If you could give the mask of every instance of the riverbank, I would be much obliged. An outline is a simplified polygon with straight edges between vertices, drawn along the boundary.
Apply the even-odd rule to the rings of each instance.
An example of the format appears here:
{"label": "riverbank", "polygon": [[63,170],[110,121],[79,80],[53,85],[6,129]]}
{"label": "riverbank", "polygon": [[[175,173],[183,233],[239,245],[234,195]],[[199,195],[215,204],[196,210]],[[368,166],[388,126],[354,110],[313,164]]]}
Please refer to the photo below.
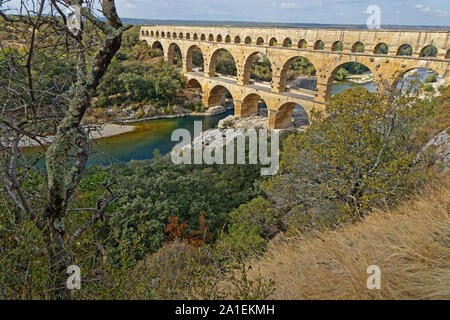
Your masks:
{"label": "riverbank", "polygon": [[[89,139],[94,140],[116,136],[131,132],[135,130],[137,126],[131,125],[148,121],[155,120],[174,119],[184,117],[190,117],[207,116],[218,115],[226,112],[231,108],[227,108],[220,106],[207,109],[209,110],[213,109],[217,111],[213,112],[209,111],[205,112],[189,112],[174,114],[159,115],[137,119],[120,119],[112,120],[111,123],[106,123],[102,125],[98,125],[92,124],[83,126],[84,129],[89,132]],[[47,137],[40,137],[35,140],[28,137],[23,137],[19,143],[19,148],[28,147],[38,147],[40,144],[45,145],[51,144],[54,138],[52,135]]]}
{"label": "riverbank", "polygon": [[[89,133],[89,139],[93,140],[110,137],[127,133],[131,132],[135,130],[135,126],[106,123],[102,125],[91,125],[82,127]],[[52,143],[54,138],[53,136],[48,136],[46,137],[39,137],[35,139],[32,139],[28,137],[24,137],[20,140],[19,145],[20,148],[33,147],[37,147],[41,145],[48,145]]]}
{"label": "riverbank", "polygon": [[351,75],[347,76],[346,80],[357,84],[364,84],[375,81],[374,80],[374,77],[372,73],[364,73],[366,74],[355,75]]}
{"label": "riverbank", "polygon": [[153,116],[145,117],[134,119],[122,119],[112,120],[113,123],[118,124],[128,124],[139,123],[148,121],[152,120],[171,119],[190,116],[194,117],[201,116],[210,116],[222,114],[226,112],[230,109],[234,109],[234,105],[228,106],[217,106],[209,108],[204,112],[190,111],[185,109],[185,111],[174,114],[162,114]]}

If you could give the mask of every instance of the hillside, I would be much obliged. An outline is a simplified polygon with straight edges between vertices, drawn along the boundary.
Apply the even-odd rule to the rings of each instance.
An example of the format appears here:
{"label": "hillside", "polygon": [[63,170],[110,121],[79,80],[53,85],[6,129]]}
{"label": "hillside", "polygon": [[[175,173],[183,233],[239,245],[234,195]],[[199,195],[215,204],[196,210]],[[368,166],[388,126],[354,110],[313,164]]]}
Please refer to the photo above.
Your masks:
{"label": "hillside", "polygon": [[[289,244],[273,245],[264,259],[252,265],[252,276],[259,274],[275,281],[276,290],[271,298],[278,299],[450,299],[450,221],[449,217],[450,207],[450,177],[446,175],[440,184],[429,187],[395,209],[383,211],[378,210],[369,215],[364,222],[345,227],[339,230],[320,233],[313,237],[293,240]],[[367,276],[366,269],[369,265],[378,265],[381,270],[381,290],[366,289]]]}

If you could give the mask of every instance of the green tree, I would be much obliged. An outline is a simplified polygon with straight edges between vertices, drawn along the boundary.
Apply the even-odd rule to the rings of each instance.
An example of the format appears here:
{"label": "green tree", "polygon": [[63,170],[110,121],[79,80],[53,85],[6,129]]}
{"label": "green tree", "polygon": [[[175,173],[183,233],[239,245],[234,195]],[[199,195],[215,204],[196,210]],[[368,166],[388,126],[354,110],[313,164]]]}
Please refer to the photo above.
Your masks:
{"label": "green tree", "polygon": [[303,220],[310,226],[314,226],[325,217],[334,224],[339,222],[342,218],[360,218],[374,206],[393,199],[403,191],[412,189],[417,181],[416,158],[414,147],[422,119],[430,112],[430,105],[417,97],[411,92],[405,94],[394,92],[388,96],[377,93],[371,93],[362,88],[352,88],[344,91],[333,97],[326,107],[327,118],[319,117],[306,132],[292,135],[284,142],[280,165],[280,174],[263,184],[263,189],[269,196],[283,214],[285,222],[295,215],[309,218]]}
{"label": "green tree", "polygon": [[348,71],[346,69],[342,68],[340,69],[339,69],[337,73],[336,78],[337,81],[341,81],[346,80],[348,73]]}
{"label": "green tree", "polygon": [[222,74],[236,76],[237,72],[237,70],[233,56],[227,51],[224,50],[219,53],[216,64],[216,72],[220,74]]}

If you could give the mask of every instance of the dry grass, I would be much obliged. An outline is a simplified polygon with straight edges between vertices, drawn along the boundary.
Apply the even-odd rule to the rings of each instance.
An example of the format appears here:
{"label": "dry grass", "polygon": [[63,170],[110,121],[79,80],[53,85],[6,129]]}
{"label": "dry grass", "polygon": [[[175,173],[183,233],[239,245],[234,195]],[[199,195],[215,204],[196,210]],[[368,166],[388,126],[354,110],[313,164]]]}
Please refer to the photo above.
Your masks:
{"label": "dry grass", "polygon": [[[374,212],[363,222],[334,231],[323,232],[306,239],[296,239],[288,244],[273,246],[264,259],[252,265],[251,277],[255,277],[259,273],[266,278],[271,278],[275,281],[276,291],[270,298],[277,299],[450,299],[450,180],[448,176],[442,178],[440,184],[431,186],[421,192],[395,209],[383,211],[379,210]],[[378,265],[381,270],[381,290],[369,290],[366,286],[368,275],[365,269],[370,265]]]}

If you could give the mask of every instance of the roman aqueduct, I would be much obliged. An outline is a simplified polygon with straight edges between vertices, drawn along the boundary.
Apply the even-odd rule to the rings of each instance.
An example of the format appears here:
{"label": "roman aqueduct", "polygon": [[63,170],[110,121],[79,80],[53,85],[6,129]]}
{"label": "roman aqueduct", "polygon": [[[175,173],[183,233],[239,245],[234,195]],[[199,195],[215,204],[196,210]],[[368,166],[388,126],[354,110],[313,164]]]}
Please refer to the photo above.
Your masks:
{"label": "roman aqueduct", "polygon": [[[140,39],[146,41],[151,48],[159,47],[163,49],[165,59],[172,63],[174,56],[174,49],[178,46],[181,52],[184,73],[187,78],[187,87],[201,87],[204,106],[210,107],[222,103],[228,90],[233,98],[236,116],[243,117],[257,111],[259,101],[263,99],[268,108],[268,128],[282,128],[291,124],[293,108],[299,103],[309,115],[312,108],[322,109],[331,96],[332,85],[338,70],[347,62],[358,62],[368,67],[373,74],[377,90],[382,90],[387,86],[393,86],[398,76],[418,67],[428,68],[438,73],[450,84],[450,33],[445,31],[412,31],[366,30],[311,29],[293,28],[265,28],[170,26],[143,26],[140,31]],[[306,57],[316,68],[317,90],[310,90],[289,88],[286,84],[287,72],[290,65],[298,57]],[[250,80],[250,66],[256,54],[263,54],[270,60],[272,69],[272,83],[257,82]],[[234,57],[237,71],[237,77],[222,76],[215,73],[218,54],[225,49]],[[196,47],[203,53],[204,65],[202,72],[195,70],[192,63],[192,54]],[[435,56],[423,56],[427,46],[433,46],[438,50]],[[411,56],[400,55],[400,51],[406,45],[413,47]],[[387,49],[384,53],[379,52],[380,45]],[[334,50],[339,42],[342,51]],[[354,50],[358,46],[364,50]]]}

